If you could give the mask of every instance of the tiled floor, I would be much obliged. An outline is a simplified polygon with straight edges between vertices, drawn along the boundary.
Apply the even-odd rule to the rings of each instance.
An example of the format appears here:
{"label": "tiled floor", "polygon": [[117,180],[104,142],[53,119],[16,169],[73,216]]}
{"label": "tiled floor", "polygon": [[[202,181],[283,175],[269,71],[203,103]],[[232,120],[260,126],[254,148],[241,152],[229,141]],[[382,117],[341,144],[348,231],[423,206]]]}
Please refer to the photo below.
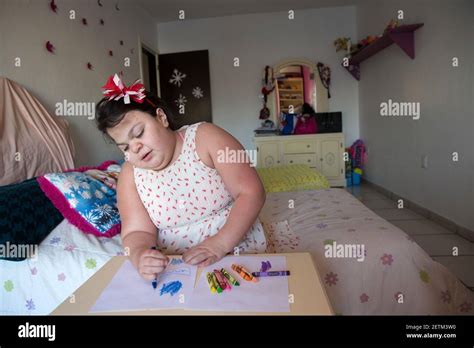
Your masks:
{"label": "tiled floor", "polygon": [[[378,192],[373,188],[367,185],[363,185],[345,188],[352,194],[368,207],[380,216],[401,229],[411,236],[434,260],[442,264],[452,271],[467,287],[474,291],[474,272],[472,271],[474,263],[474,243],[426,218],[406,208],[398,209],[396,202],[391,200],[386,196]],[[453,256],[453,248],[458,247],[458,256]]]}

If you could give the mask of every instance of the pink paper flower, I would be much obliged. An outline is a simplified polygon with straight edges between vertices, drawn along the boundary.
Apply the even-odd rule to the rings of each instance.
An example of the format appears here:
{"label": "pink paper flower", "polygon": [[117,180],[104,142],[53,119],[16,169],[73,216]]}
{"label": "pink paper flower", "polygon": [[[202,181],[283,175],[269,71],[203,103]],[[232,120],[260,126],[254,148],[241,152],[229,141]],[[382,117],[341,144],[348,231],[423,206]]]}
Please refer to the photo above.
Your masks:
{"label": "pink paper flower", "polygon": [[58,281],[64,281],[66,277],[64,273],[62,273],[58,275]]}
{"label": "pink paper flower", "polygon": [[460,311],[464,313],[470,312],[472,309],[472,303],[466,301],[464,302],[460,305]]}
{"label": "pink paper flower", "polygon": [[449,291],[449,290],[445,291],[442,291],[441,294],[441,298],[443,301],[443,302],[447,303],[451,303],[451,295]]}

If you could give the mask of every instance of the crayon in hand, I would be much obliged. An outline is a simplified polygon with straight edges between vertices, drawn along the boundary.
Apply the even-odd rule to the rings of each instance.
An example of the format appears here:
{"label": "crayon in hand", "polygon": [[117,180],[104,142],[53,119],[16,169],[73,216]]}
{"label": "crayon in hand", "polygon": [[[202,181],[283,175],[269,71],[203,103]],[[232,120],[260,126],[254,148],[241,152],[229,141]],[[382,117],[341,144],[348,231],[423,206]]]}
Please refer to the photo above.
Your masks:
{"label": "crayon in hand", "polygon": [[236,286],[240,286],[239,282],[223,268],[222,267],[220,271],[224,276],[232,285]]}
{"label": "crayon in hand", "polygon": [[246,269],[239,265],[232,264],[231,268],[241,276],[241,277],[247,281],[258,282],[258,279],[252,276],[251,273],[246,270]]}

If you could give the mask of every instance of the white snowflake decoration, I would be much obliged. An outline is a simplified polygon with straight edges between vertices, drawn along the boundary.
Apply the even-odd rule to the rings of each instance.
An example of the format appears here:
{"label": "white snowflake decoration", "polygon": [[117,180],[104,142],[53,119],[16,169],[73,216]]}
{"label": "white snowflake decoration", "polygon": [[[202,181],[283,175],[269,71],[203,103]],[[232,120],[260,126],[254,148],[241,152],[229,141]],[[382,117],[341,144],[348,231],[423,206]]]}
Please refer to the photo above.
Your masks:
{"label": "white snowflake decoration", "polygon": [[193,96],[197,99],[199,99],[203,97],[204,96],[203,94],[203,90],[198,86],[194,88],[192,92]]}
{"label": "white snowflake decoration", "polygon": [[187,98],[185,96],[180,93],[178,99],[175,100],[175,102],[178,106],[183,105],[185,105],[187,101]]}
{"label": "white snowflake decoration", "polygon": [[173,73],[169,81],[169,83],[176,85],[180,88],[183,81],[185,77],[186,79],[186,74],[184,74],[178,71],[178,69],[174,69]]}

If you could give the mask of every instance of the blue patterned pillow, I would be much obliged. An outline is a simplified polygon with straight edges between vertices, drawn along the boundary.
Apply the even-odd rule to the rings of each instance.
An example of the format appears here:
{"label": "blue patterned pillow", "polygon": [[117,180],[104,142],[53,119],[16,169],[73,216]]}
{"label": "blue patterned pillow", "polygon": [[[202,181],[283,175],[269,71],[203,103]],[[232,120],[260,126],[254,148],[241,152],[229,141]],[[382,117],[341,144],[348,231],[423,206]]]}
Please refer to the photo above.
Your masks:
{"label": "blue patterned pillow", "polygon": [[120,218],[118,210],[116,206],[116,181],[121,168],[116,162],[108,161],[97,167],[86,167],[62,173],[53,173],[47,174],[37,179],[42,189],[46,195],[66,219],[85,233],[89,233],[101,237],[112,237],[120,232]]}

